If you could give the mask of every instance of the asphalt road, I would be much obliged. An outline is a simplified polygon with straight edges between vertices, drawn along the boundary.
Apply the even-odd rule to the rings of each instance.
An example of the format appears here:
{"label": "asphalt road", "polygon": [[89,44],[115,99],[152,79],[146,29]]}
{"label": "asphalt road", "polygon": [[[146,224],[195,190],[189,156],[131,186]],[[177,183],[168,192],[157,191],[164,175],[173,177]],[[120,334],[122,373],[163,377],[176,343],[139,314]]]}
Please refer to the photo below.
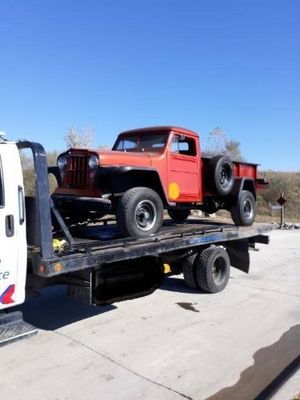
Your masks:
{"label": "asphalt road", "polygon": [[[237,400],[267,399],[273,387],[277,387],[299,368],[300,343],[300,230],[271,232],[271,245],[259,245],[260,252],[251,252],[251,267],[249,276],[233,269],[228,287],[221,293],[212,295],[196,293],[185,287],[182,277],[167,278],[162,287],[150,296],[105,307],[89,307],[67,298],[65,288],[52,288],[44,290],[41,296],[32,298],[23,307],[25,319],[40,329],[38,335],[26,340],[9,345],[0,349],[0,399],[21,400],[89,400],[184,399]],[[288,400],[300,390],[300,370],[272,398]]]}

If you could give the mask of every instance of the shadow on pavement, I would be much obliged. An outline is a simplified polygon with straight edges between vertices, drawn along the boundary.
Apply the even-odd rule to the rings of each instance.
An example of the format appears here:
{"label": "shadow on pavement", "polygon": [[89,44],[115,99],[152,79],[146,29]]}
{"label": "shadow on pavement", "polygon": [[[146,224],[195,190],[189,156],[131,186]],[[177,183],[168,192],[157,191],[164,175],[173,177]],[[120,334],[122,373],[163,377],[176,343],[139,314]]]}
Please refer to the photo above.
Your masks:
{"label": "shadow on pavement", "polygon": [[27,298],[25,303],[21,306],[19,308],[23,313],[24,320],[37,328],[47,330],[54,330],[78,321],[84,319],[107,312],[111,311],[118,308],[112,305],[102,306],[93,306],[81,303],[68,297],[67,296],[67,287],[62,285],[57,285],[40,290],[39,295]]}
{"label": "shadow on pavement", "polygon": [[201,292],[200,289],[194,289],[190,288],[185,284],[184,279],[177,277],[169,277],[165,279],[160,287],[161,290],[184,293],[191,293],[199,295],[200,294],[206,294],[207,296],[207,293]]}
{"label": "shadow on pavement", "polygon": [[254,363],[241,373],[240,378],[234,385],[223,389],[205,400],[266,400],[271,398],[288,379],[291,376],[300,368],[300,325],[295,325],[282,335],[278,341],[267,347],[262,348],[253,355]]}

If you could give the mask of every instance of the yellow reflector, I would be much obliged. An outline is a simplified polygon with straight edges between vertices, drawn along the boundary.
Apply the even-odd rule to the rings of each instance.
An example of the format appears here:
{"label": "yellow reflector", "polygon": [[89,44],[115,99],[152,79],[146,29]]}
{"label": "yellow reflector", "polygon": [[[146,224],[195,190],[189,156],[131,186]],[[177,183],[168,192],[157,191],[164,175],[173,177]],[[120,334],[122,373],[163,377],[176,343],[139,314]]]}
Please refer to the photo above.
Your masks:
{"label": "yellow reflector", "polygon": [[58,263],[56,265],[55,263],[54,270],[56,273],[57,273],[61,272],[62,268],[62,264]]}
{"label": "yellow reflector", "polygon": [[174,200],[178,198],[180,194],[180,192],[179,185],[177,183],[173,182],[174,183],[170,183],[168,187],[168,192],[170,199],[172,199]]}
{"label": "yellow reflector", "polygon": [[171,268],[169,264],[163,264],[164,270],[164,274],[167,274],[171,272]]}

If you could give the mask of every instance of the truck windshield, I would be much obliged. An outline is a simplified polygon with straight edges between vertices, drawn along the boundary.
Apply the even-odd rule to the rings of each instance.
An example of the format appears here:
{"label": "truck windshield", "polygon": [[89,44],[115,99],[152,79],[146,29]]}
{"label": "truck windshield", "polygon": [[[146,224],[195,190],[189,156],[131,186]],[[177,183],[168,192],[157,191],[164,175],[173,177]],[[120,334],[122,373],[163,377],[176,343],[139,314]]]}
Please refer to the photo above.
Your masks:
{"label": "truck windshield", "polygon": [[152,134],[146,133],[148,134],[135,135],[123,137],[119,137],[114,145],[112,150],[119,151],[124,151],[141,152],[145,151],[152,152],[161,152],[165,147],[168,135],[164,134]]}

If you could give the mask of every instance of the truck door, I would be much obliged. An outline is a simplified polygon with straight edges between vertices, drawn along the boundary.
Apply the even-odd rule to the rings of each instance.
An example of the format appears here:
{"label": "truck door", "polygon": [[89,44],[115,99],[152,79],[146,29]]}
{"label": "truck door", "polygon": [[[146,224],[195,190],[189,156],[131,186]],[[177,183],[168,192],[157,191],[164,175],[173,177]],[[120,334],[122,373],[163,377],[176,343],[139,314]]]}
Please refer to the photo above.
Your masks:
{"label": "truck door", "polygon": [[170,201],[187,202],[196,202],[200,200],[200,159],[197,153],[197,144],[195,138],[178,134],[173,134],[169,147],[168,168],[168,193]]}
{"label": "truck door", "polygon": [[19,304],[24,302],[27,259],[26,230],[25,223],[24,190],[21,164],[18,150],[15,143],[1,141],[0,137],[0,310]]}

